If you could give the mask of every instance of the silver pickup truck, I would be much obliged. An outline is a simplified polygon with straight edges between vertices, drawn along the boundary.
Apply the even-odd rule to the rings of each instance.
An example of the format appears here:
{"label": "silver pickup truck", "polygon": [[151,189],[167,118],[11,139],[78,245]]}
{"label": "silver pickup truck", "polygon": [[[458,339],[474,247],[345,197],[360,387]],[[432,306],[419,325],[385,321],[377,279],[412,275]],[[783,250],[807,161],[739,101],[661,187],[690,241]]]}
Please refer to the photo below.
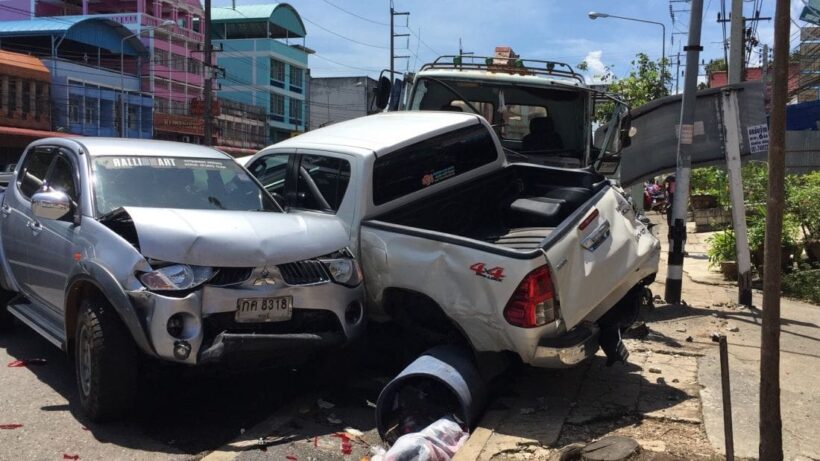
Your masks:
{"label": "silver pickup truck", "polygon": [[[362,260],[370,316],[377,321],[391,319],[403,326],[409,337],[432,344],[466,342],[477,352],[512,354],[524,363],[541,367],[573,366],[593,354],[600,345],[613,361],[627,358],[618,332],[636,316],[641,289],[653,280],[659,260],[660,243],[637,218],[623,191],[592,168],[574,169],[507,162],[499,139],[486,119],[476,114],[416,111],[374,115],[321,128],[263,149],[246,163],[249,170],[286,208],[316,215],[340,217],[349,229],[351,250]],[[609,150],[619,129],[611,126],[599,159],[614,159]]]}
{"label": "silver pickup truck", "polygon": [[29,145],[16,169],[16,176],[0,199],[0,283],[0,329],[9,327],[13,316],[74,357],[81,405],[92,420],[114,417],[127,408],[134,397],[143,356],[188,365],[245,361],[289,363],[322,348],[338,347],[360,335],[364,327],[360,268],[348,247],[348,235],[341,220],[333,216],[287,214],[246,170],[225,154],[209,148],[168,142],[95,138],[44,139]]}

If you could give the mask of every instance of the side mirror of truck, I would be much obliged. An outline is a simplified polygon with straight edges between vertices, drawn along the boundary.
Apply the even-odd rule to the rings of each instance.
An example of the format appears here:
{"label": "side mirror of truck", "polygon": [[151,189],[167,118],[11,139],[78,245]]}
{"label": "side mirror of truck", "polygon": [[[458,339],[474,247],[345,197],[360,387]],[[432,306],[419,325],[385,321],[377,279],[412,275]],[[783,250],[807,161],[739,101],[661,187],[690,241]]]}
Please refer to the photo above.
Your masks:
{"label": "side mirror of truck", "polygon": [[376,88],[376,107],[381,110],[385,109],[389,101],[391,90],[392,84],[390,79],[385,76],[381,76],[379,80],[378,84]]}
{"label": "side mirror of truck", "polygon": [[631,138],[636,134],[636,130],[631,126],[631,115],[627,114],[622,118],[619,135],[620,150],[621,150],[631,145]]}
{"label": "side mirror of truck", "polygon": [[46,187],[45,186],[42,190],[34,194],[31,199],[31,204],[32,212],[35,217],[52,220],[56,220],[64,217],[71,211],[72,201],[66,193]]}

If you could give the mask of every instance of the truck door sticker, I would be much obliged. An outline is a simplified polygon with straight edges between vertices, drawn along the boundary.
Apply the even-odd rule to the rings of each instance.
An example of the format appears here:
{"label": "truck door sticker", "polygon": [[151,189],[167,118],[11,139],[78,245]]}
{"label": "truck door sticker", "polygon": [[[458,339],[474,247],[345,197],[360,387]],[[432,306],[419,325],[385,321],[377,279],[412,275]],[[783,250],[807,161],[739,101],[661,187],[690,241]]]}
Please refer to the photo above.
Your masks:
{"label": "truck door sticker", "polygon": [[476,275],[485,278],[495,281],[501,282],[504,277],[504,268],[498,266],[491,268],[487,268],[485,263],[476,263],[470,266],[470,268]]}
{"label": "truck door sticker", "polygon": [[421,181],[423,186],[426,187],[444,180],[450,177],[455,176],[455,166],[451,165],[442,169],[434,171],[423,176]]}

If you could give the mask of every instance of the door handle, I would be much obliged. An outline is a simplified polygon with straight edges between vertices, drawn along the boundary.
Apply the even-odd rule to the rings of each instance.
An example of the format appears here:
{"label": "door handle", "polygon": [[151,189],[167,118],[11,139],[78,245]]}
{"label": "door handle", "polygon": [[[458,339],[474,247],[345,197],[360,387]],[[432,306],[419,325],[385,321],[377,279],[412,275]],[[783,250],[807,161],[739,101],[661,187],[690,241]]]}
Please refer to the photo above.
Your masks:
{"label": "door handle", "polygon": [[41,224],[37,221],[29,221],[26,226],[31,230],[33,235],[37,235],[41,232],[43,228]]}
{"label": "door handle", "polygon": [[9,205],[4,204],[0,209],[0,214],[3,218],[8,217],[11,212],[11,209]]}

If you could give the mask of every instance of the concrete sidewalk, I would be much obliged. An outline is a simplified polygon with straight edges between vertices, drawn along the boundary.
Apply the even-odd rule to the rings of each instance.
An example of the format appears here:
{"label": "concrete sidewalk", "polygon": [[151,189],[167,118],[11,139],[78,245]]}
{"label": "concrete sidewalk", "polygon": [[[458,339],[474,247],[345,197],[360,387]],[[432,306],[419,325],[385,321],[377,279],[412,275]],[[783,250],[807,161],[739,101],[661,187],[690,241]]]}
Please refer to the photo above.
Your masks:
{"label": "concrete sidewalk", "polygon": [[[737,457],[753,458],[757,457],[760,310],[736,307],[737,288],[708,268],[706,234],[694,234],[691,228],[688,241],[682,306],[670,306],[656,300],[656,308],[643,314],[650,331],[647,338],[626,340],[631,354],[628,365],[604,366],[601,357],[572,370],[525,370],[513,379],[510,391],[493,403],[479,426],[457,456],[456,460],[525,459],[550,459],[558,447],[577,442],[589,442],[606,435],[627,435],[639,441],[644,449],[641,459],[711,459],[724,453],[720,378],[717,345],[708,338],[713,331],[725,334],[729,341],[735,451]],[[816,416],[820,409],[820,386],[813,385],[820,377],[820,307],[784,298],[782,302],[781,371],[783,430],[785,459],[820,459],[820,438],[816,437]],[[663,297],[666,272],[666,224],[653,215],[652,220],[661,224],[653,229],[664,245],[660,270],[652,291]],[[755,293],[754,302],[760,307],[760,293]]]}

